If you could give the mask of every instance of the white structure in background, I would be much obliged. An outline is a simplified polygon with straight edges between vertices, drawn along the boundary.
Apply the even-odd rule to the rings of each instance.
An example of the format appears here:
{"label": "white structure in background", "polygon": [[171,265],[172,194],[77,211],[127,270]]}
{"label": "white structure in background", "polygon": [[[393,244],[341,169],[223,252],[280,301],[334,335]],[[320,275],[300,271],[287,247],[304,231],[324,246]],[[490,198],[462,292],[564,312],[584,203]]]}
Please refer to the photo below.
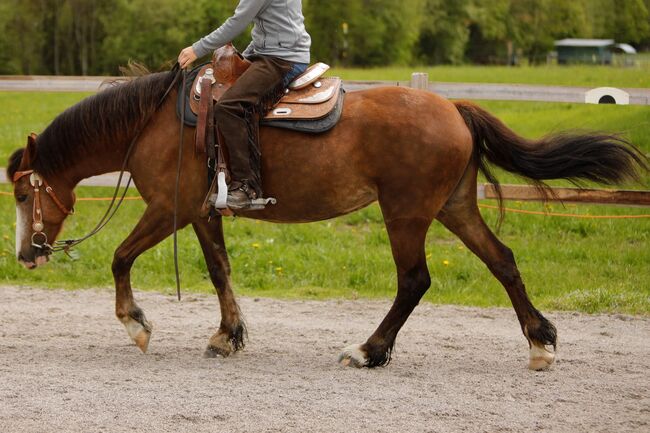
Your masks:
{"label": "white structure in background", "polygon": [[619,50],[623,53],[626,54],[637,54],[637,50],[635,48],[628,44],[624,43],[619,43],[621,44],[616,44],[612,47]]}
{"label": "white structure in background", "polygon": [[588,104],[605,104],[628,105],[630,104],[630,94],[620,89],[608,87],[602,87],[600,88],[593,89],[585,93],[585,102]]}

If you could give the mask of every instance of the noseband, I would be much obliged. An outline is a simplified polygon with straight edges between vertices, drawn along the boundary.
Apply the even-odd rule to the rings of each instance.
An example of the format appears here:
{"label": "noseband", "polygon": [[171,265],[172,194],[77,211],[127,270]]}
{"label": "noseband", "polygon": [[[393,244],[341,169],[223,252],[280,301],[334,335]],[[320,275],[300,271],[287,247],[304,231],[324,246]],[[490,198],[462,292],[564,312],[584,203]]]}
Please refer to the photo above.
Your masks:
{"label": "noseband", "polygon": [[[61,212],[66,216],[74,214],[74,208],[68,209],[59,199],[50,185],[37,173],[34,170],[18,171],[13,177],[14,184],[26,176],[30,175],[30,183],[34,190],[34,194],[32,218],[32,226],[33,232],[31,238],[31,243],[33,247],[49,252],[54,251],[54,248],[48,242],[47,236],[44,232],[43,214],[40,195],[41,186],[44,186],[46,192]],[[37,240],[42,240],[42,243],[37,243]]]}

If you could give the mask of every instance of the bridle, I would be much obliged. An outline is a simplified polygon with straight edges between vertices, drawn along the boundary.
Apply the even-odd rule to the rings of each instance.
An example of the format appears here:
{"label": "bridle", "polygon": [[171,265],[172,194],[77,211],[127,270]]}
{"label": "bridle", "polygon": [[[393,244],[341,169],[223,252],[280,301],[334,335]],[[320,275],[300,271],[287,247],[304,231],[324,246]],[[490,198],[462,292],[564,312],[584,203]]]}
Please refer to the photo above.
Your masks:
{"label": "bridle", "polygon": [[[34,191],[32,214],[32,228],[33,232],[31,238],[31,245],[47,253],[57,251],[58,249],[49,244],[47,236],[44,232],[43,214],[41,196],[40,197],[41,186],[44,186],[46,192],[60,211],[66,216],[74,215],[74,207],[68,209],[57,196],[52,187],[48,184],[46,180],[33,170],[15,172],[13,179],[14,184],[24,177],[29,176],[30,183]],[[42,240],[42,243],[38,243],[37,240]]]}

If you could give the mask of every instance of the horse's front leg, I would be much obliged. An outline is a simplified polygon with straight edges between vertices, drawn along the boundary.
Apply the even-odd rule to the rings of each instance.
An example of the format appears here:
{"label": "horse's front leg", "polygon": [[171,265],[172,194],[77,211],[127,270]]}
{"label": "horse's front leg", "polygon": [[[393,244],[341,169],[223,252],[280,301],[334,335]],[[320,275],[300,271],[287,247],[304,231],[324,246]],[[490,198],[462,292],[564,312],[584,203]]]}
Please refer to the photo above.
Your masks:
{"label": "horse's front leg", "polygon": [[205,353],[205,357],[228,356],[232,353],[244,348],[246,333],[246,329],[238,306],[230,285],[230,267],[223,235],[222,219],[218,217],[209,221],[202,221],[192,224],[203,251],[209,273],[213,284],[217,292],[220,304],[221,320],[219,330],[210,339]]}
{"label": "horse's front leg", "polygon": [[116,287],[116,316],[125,327],[130,337],[144,354],[147,351],[152,330],[152,326],[147,320],[143,311],[137,305],[134,300],[130,280],[130,271],[134,262],[139,255],[151,248],[169,236],[173,231],[173,219],[166,211],[150,204],[134,229],[124,242],[115,251],[112,269]]}

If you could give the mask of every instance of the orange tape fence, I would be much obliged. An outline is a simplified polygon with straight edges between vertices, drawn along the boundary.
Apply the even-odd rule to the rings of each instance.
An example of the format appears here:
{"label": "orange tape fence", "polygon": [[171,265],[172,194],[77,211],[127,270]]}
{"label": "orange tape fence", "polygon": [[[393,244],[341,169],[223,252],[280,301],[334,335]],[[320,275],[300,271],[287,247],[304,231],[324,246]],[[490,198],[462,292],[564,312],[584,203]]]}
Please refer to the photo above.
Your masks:
{"label": "orange tape fence", "polygon": [[[641,219],[650,218],[650,214],[630,215],[589,215],[573,214],[539,211],[533,211],[521,209],[507,208],[506,206],[505,211],[510,213],[554,217],[558,217],[582,219],[608,219],[612,220],[621,219]],[[113,199],[109,197],[99,197],[97,198],[78,198],[77,202],[97,202],[110,201]],[[483,204],[479,204],[478,207],[485,209],[498,210],[500,207]],[[142,200],[142,197],[125,197],[124,201],[137,201]],[[4,192],[0,191],[0,196],[8,196],[13,197],[13,193]]]}

